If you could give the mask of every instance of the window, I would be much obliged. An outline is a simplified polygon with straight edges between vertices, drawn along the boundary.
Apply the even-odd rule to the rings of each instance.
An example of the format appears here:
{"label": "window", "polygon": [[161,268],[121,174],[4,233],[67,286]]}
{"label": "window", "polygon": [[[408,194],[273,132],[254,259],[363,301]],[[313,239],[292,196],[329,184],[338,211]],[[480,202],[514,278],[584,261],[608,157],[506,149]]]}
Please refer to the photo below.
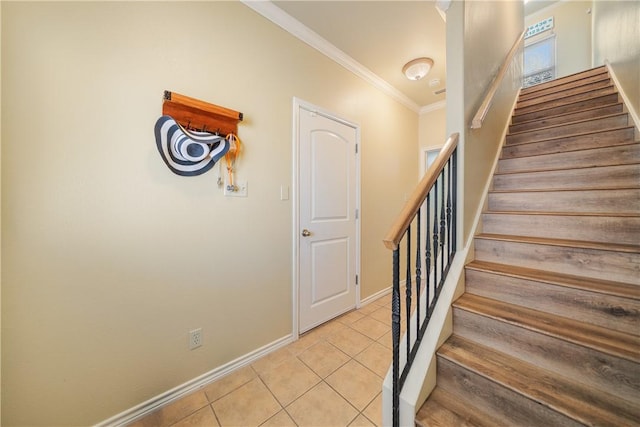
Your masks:
{"label": "window", "polygon": [[524,82],[523,87],[528,87],[554,79],[555,75],[555,34],[548,37],[525,46],[524,51]]}

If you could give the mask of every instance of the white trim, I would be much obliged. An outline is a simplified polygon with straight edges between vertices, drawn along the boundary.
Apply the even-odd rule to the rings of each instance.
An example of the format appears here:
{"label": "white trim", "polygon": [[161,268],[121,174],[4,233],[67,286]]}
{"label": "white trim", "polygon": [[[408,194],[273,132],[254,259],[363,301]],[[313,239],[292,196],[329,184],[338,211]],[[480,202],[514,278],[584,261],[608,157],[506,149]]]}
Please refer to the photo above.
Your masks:
{"label": "white trim", "polygon": [[429,104],[424,106],[419,109],[419,115],[422,115],[429,112],[444,108],[446,107],[446,100],[444,100]]}
{"label": "white trim", "polygon": [[365,306],[380,298],[384,297],[392,292],[392,286],[389,287],[381,290],[360,301],[360,308]]}
{"label": "white trim", "polygon": [[298,235],[297,234],[300,229],[298,196],[299,188],[299,150],[298,145],[300,100],[294,96],[292,104],[293,115],[292,136],[292,190],[291,194],[292,206],[292,268],[292,335],[296,341],[299,336],[299,296],[298,292],[300,276],[299,275],[299,252],[300,252]]}
{"label": "white trim", "polygon": [[605,59],[605,64],[620,96],[621,96],[627,111],[629,114],[636,128],[640,130],[640,119],[637,112],[634,108],[629,98],[621,85],[617,76],[615,73],[609,60]]}
{"label": "white trim", "polygon": [[389,96],[416,113],[420,110],[420,106],[404,94],[367,68],[336,47],[328,41],[278,7],[270,1],[254,1],[242,0],[242,3],[302,41],[334,61]]}
{"label": "white trim", "polygon": [[174,388],[156,396],[140,404],[95,425],[95,427],[116,427],[125,426],[140,419],[161,408],[184,397],[192,392],[205,386],[223,377],[240,368],[250,364],[268,354],[293,342],[292,335],[287,335],[210,371],[200,376],[186,382]]}
{"label": "white trim", "polygon": [[293,174],[292,179],[293,187],[292,196],[293,222],[292,238],[293,236],[292,277],[292,335],[296,341],[299,335],[299,297],[300,275],[299,268],[300,252],[299,241],[300,219],[299,194],[300,189],[299,176],[299,132],[300,108],[311,111],[350,127],[356,131],[356,142],[358,149],[356,157],[356,207],[359,213],[356,219],[356,274],[359,279],[355,291],[355,309],[361,308],[361,291],[362,285],[361,262],[361,220],[362,216],[361,203],[361,129],[359,124],[343,118],[334,113],[294,96],[293,105],[292,168]]}
{"label": "white trim", "polygon": [[420,164],[420,169],[419,167],[420,173],[420,177],[422,178],[426,172],[427,170],[427,153],[432,151],[436,151],[440,152],[444,145],[439,145],[441,146],[427,147],[421,147]]}
{"label": "white trim", "polygon": [[524,48],[528,47],[532,45],[546,40],[552,37],[556,37],[558,35],[553,31],[549,32],[551,33],[544,34],[546,33],[541,33],[526,40],[524,44]]}

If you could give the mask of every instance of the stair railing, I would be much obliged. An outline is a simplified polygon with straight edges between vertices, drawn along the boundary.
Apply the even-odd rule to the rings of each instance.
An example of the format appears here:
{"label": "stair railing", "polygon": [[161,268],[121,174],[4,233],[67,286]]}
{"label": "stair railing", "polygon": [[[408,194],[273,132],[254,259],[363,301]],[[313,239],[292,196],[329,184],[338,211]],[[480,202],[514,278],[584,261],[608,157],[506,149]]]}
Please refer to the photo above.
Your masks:
{"label": "stair railing", "polygon": [[[393,358],[392,372],[393,415],[393,427],[399,427],[399,400],[402,389],[421,342],[434,309],[456,252],[457,186],[457,149],[459,134],[454,133],[447,140],[436,159],[417,186],[383,241],[386,247],[393,251],[392,320]],[[400,245],[403,239],[406,244],[405,307],[406,334],[404,338],[406,345],[406,352],[401,372],[400,347],[401,319],[400,284]],[[414,255],[415,275],[412,271],[411,253],[412,223],[415,228],[416,249]],[[414,302],[412,295],[414,288],[415,283],[415,328],[410,324]],[[412,345],[411,330],[415,332]],[[425,302],[422,309],[421,300]]]}
{"label": "stair railing", "polygon": [[512,46],[501,66],[496,76],[490,86],[477,112],[473,118],[470,127],[473,129],[477,129],[481,128],[484,120],[493,102],[494,97],[516,53],[519,49],[524,38],[526,30],[521,33]]}

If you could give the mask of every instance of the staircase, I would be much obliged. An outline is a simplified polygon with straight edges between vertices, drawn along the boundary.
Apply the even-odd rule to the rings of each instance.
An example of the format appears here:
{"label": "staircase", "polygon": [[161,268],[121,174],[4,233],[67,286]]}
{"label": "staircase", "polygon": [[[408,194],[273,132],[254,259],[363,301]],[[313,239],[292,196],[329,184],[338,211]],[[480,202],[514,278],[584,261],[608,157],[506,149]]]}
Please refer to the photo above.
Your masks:
{"label": "staircase", "polygon": [[632,126],[605,67],[601,67],[522,90],[488,197],[488,209],[482,216],[481,233],[475,237],[475,260],[466,266],[466,292],[453,305],[453,334],[437,352],[437,386],[416,416],[417,426],[640,426],[640,143],[636,129]]}

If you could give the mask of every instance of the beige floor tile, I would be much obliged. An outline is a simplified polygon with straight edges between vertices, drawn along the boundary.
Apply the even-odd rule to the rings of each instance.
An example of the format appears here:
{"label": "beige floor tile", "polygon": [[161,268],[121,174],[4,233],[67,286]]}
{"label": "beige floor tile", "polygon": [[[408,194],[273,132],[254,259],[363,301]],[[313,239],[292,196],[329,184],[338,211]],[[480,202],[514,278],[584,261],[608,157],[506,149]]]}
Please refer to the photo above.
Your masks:
{"label": "beige floor tile", "polygon": [[282,410],[264,423],[260,427],[296,427],[296,424],[291,418],[285,410]]}
{"label": "beige floor tile", "polygon": [[329,426],[334,427],[346,426],[355,419],[358,413],[349,403],[324,382],[321,382],[311,390],[287,407],[287,411],[297,425],[301,427],[308,426],[321,426],[325,427]]}
{"label": "beige floor tile", "polygon": [[333,320],[321,325],[317,327],[310,332],[317,334],[322,338],[326,338],[330,336],[334,335],[347,328],[344,324],[335,320]]}
{"label": "beige floor tile", "polygon": [[130,427],[159,427],[168,426],[192,414],[205,406],[209,403],[204,392],[198,391],[176,401],[164,407],[142,419],[130,425]]}
{"label": "beige floor tile", "polygon": [[297,358],[292,358],[279,365],[278,367],[261,374],[260,375],[266,385],[283,407],[287,405],[299,397],[322,380],[308,367]]}
{"label": "beige floor tile", "polygon": [[379,393],[376,397],[367,407],[362,413],[377,426],[382,426],[382,393]]}
{"label": "beige floor tile", "polygon": [[286,361],[295,357],[295,355],[289,350],[288,346],[286,346],[266,355],[255,362],[251,365],[255,371],[259,374],[266,372],[278,366]]}
{"label": "beige floor tile", "polygon": [[172,427],[220,427],[216,419],[212,409],[209,405],[208,405],[193,414],[173,425]]}
{"label": "beige floor tile", "polygon": [[370,303],[358,309],[358,312],[362,314],[367,315],[380,308],[380,306],[376,304]]}
{"label": "beige floor tile", "polygon": [[391,293],[384,295],[381,297],[379,297],[371,302],[371,304],[374,304],[380,306],[384,305],[389,302],[390,302],[390,298],[387,302],[387,299],[386,299],[390,294]]}
{"label": "beige floor tile", "polygon": [[359,320],[351,325],[352,328],[360,332],[365,335],[374,340],[378,339],[390,330],[390,326],[387,325],[371,317],[367,316]]}
{"label": "beige floor tile", "polygon": [[350,425],[349,423],[349,427],[376,427],[376,425],[369,420],[364,416],[361,413]]}
{"label": "beige floor tile", "polygon": [[392,358],[392,354],[391,350],[385,347],[381,343],[375,342],[355,357],[356,360],[379,376],[384,379],[391,364]]}
{"label": "beige floor tile", "polygon": [[384,306],[391,303],[392,297],[392,295],[390,291],[388,294],[384,296],[377,299],[376,302],[378,302],[379,305]]}
{"label": "beige floor tile", "polygon": [[367,406],[381,391],[382,383],[382,379],[359,363],[354,360],[353,359],[324,380],[342,396],[360,411],[364,410]]}
{"label": "beige floor tile", "polygon": [[222,427],[233,426],[241,426],[245,427],[258,426],[280,411],[282,407],[276,400],[271,393],[258,377],[254,379],[232,392],[213,403],[212,406],[219,421]]}
{"label": "beige floor tile", "polygon": [[362,313],[358,311],[352,311],[350,312],[345,314],[337,318],[336,321],[340,322],[346,325],[350,325],[356,321],[362,319],[365,315]]}
{"label": "beige floor tile", "polygon": [[386,309],[385,307],[382,307],[369,314],[369,316],[389,326],[391,325],[391,311]]}
{"label": "beige floor tile", "polygon": [[302,335],[294,342],[290,344],[286,347],[293,355],[298,355],[303,352],[307,349],[323,339],[321,335],[312,330]]}
{"label": "beige floor tile", "polygon": [[350,357],[325,340],[317,343],[298,356],[298,357],[318,375],[322,378],[325,378],[341,366],[350,360]]}
{"label": "beige floor tile", "polygon": [[329,336],[327,340],[349,356],[355,356],[363,350],[373,342],[370,338],[350,328],[346,328],[334,335]]}
{"label": "beige floor tile", "polygon": [[391,331],[390,331],[377,340],[378,343],[391,350],[393,348]]}
{"label": "beige floor tile", "polygon": [[207,386],[203,389],[210,403],[242,386],[257,376],[257,375],[251,366],[245,366],[235,371]]}

